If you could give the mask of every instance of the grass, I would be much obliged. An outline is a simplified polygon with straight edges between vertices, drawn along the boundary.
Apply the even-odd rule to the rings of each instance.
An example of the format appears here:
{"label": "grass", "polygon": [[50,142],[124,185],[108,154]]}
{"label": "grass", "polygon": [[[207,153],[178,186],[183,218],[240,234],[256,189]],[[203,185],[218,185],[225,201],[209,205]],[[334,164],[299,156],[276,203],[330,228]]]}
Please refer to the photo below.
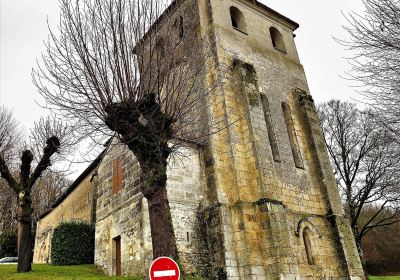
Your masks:
{"label": "grass", "polygon": [[3,280],[44,280],[95,280],[99,279],[128,280],[141,280],[146,278],[130,277],[108,277],[103,275],[92,265],[68,266],[35,265],[33,265],[32,272],[28,273],[20,274],[16,273],[16,265],[0,265],[0,279]]}
{"label": "grass", "polygon": [[370,276],[370,280],[400,280],[400,276]]}
{"label": "grass", "polygon": [[[110,277],[103,275],[96,269],[94,265],[66,266],[37,265],[33,265],[33,272],[21,274],[16,273],[16,265],[0,265],[0,280],[103,280],[107,279],[114,280],[144,280],[144,277]],[[400,280],[400,276],[370,276],[370,280]],[[189,277],[181,280],[202,280],[198,278]]]}
{"label": "grass", "polygon": [[[32,272],[20,274],[16,273],[16,265],[0,265],[0,280],[99,280],[103,280],[107,279],[114,280],[144,280],[144,277],[110,277],[104,275],[96,269],[94,265],[66,266],[37,265],[34,264],[32,268]],[[202,280],[199,278],[189,277],[185,278],[181,277],[182,280]]]}

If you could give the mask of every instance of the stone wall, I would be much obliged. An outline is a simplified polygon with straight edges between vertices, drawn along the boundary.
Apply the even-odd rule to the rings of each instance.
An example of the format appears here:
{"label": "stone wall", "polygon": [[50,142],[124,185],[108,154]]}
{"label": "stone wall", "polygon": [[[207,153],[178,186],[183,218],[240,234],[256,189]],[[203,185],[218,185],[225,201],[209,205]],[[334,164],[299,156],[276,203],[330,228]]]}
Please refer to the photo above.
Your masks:
{"label": "stone wall", "polygon": [[[141,194],[139,190],[139,166],[131,151],[121,145],[114,145],[104,158],[98,170],[98,188],[96,234],[95,263],[108,275],[115,275],[116,271],[115,262],[115,249],[112,241],[117,237],[121,237],[122,275],[145,275],[152,259],[151,237],[147,201]],[[194,228],[197,210],[201,199],[202,177],[200,162],[200,155],[196,149],[188,147],[180,149],[179,156],[173,156],[169,159],[167,187],[168,197],[170,202],[171,214],[181,263],[186,272],[196,272],[196,268],[193,264],[195,256],[194,243]],[[122,190],[116,193],[112,194],[112,162],[116,158],[122,162],[123,171]]]}
{"label": "stone wall", "polygon": [[[142,217],[142,197],[139,192],[139,166],[137,162],[126,148],[113,141],[112,148],[108,150],[98,169],[97,188],[96,223],[95,244],[95,262],[106,274],[111,275],[115,274],[116,267],[114,262],[115,256],[115,251],[113,239],[120,236],[121,240],[122,267],[122,271],[130,271],[135,274],[141,274],[144,266],[144,257],[142,249],[143,238]],[[113,193],[113,160],[120,160],[122,167],[122,182],[121,189],[118,193]]]}
{"label": "stone wall", "polygon": [[88,170],[87,175],[79,178],[75,181],[67,191],[68,195],[58,200],[55,207],[37,222],[36,235],[33,262],[36,263],[51,263],[51,242],[54,230],[61,222],[78,221],[82,221],[90,223],[94,222],[93,219],[94,188],[93,182],[91,182],[93,171]]}

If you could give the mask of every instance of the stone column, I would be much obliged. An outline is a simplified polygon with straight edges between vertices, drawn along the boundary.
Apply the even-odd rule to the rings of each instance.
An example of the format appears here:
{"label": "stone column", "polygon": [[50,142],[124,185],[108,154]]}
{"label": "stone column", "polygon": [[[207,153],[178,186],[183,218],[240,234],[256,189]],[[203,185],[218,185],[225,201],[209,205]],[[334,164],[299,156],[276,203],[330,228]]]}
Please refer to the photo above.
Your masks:
{"label": "stone column", "polygon": [[327,218],[331,224],[337,239],[337,249],[342,258],[343,266],[347,272],[350,279],[365,279],[360,259],[348,219],[346,217],[340,197],[338,187],[332,169],[320,124],[312,97],[303,90],[296,89],[294,94],[300,106],[305,134],[310,145],[312,151],[314,151],[313,159],[319,174],[320,184],[325,195],[328,211]]}

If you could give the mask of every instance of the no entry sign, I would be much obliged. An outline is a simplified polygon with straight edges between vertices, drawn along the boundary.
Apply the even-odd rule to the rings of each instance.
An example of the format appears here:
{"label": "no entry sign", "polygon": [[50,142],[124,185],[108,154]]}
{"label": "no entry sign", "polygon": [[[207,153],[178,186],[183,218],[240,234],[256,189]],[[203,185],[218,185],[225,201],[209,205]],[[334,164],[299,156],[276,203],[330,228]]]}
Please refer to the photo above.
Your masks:
{"label": "no entry sign", "polygon": [[178,266],[176,262],[172,259],[168,257],[160,257],[153,261],[153,262],[150,267],[149,271],[150,279],[153,280],[179,280],[180,278],[180,271]]}

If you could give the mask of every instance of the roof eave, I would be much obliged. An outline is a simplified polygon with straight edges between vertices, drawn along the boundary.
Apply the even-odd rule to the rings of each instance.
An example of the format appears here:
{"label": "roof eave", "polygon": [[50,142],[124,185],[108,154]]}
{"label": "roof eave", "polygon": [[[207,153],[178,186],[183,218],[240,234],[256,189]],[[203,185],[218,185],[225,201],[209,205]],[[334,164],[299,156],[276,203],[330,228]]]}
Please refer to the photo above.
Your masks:
{"label": "roof eave", "polygon": [[299,28],[299,24],[291,19],[281,14],[273,9],[258,1],[255,1],[255,4],[261,8],[272,14],[286,22],[287,24],[291,26],[292,31],[294,31]]}

